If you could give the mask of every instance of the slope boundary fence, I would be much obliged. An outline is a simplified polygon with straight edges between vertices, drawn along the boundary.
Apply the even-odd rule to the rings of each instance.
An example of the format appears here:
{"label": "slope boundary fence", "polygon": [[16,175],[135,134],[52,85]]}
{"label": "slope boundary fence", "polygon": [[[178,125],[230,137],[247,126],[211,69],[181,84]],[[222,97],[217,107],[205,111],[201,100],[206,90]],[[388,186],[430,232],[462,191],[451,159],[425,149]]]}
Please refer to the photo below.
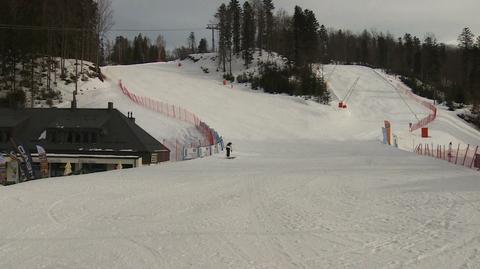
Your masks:
{"label": "slope boundary fence", "polygon": [[[387,82],[400,94],[404,94],[411,98],[415,101],[420,104],[426,108],[430,111],[429,115],[421,119],[410,127],[410,131],[412,132],[421,128],[425,127],[436,119],[437,115],[437,108],[431,103],[413,93],[411,89],[406,86],[402,83],[398,81],[394,83],[389,80],[389,79],[385,77],[376,70],[374,70],[375,73]],[[413,112],[411,108],[406,103],[410,110]],[[414,112],[415,117],[418,118]]]}
{"label": "slope boundary fence", "polygon": [[418,155],[427,156],[447,161],[453,164],[466,167],[473,169],[480,170],[480,150],[479,146],[463,145],[459,144],[455,146],[451,144],[446,146],[447,145],[422,144],[416,145],[415,151]]}
{"label": "slope boundary fence", "polygon": [[421,128],[425,127],[436,119],[437,115],[437,108],[431,103],[414,94],[411,90],[402,83],[398,82],[397,82],[395,86],[396,88],[413,99],[418,103],[422,105],[431,111],[429,115],[425,117],[416,123],[412,125],[411,129],[411,133],[412,132]]}
{"label": "slope boundary fence", "polygon": [[171,151],[171,160],[179,161],[193,159],[208,156],[223,150],[224,145],[222,137],[212,128],[207,124],[199,119],[199,117],[193,113],[183,108],[143,96],[138,95],[129,90],[127,86],[119,79],[119,86],[125,96],[138,105],[167,117],[186,122],[192,124],[202,135],[204,139],[194,139],[196,142],[185,144],[177,139],[173,140],[164,139],[163,142]]}

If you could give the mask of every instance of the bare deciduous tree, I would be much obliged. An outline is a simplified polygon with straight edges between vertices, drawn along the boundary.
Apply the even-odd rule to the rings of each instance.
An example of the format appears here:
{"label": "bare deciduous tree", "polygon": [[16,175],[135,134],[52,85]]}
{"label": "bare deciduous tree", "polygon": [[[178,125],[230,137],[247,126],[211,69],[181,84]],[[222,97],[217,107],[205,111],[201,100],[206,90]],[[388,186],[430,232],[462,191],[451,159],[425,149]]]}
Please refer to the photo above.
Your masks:
{"label": "bare deciduous tree", "polygon": [[105,40],[107,33],[110,31],[114,24],[113,16],[112,1],[113,0],[96,0],[97,4],[97,13],[98,11],[97,18],[97,29],[99,38]]}
{"label": "bare deciduous tree", "polygon": [[97,41],[98,47],[97,45],[96,62],[97,70],[100,78],[101,78],[100,71],[100,48],[103,47],[101,43],[106,39],[106,34],[110,31],[114,24],[112,4],[112,0],[96,0],[97,6]]}

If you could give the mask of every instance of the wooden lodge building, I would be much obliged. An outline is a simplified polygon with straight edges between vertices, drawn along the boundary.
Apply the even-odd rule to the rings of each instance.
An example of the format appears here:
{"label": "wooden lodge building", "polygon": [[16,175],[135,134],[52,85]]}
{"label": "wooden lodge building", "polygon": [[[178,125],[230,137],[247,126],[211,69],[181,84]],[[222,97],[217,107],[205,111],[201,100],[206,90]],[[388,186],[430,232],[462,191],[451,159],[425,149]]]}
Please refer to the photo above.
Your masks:
{"label": "wooden lodge building", "polygon": [[[7,183],[12,183],[12,166],[18,166],[18,162],[13,160],[9,153],[16,150],[11,138],[18,144],[28,149],[32,157],[32,166],[36,178],[41,178],[40,162],[36,146],[38,145],[44,148],[47,154],[48,168],[48,174],[52,177],[64,175],[67,163],[73,174],[80,174],[112,170],[122,168],[129,168],[169,161],[171,151],[137,125],[131,113],[126,116],[113,107],[113,103],[108,103],[108,108],[102,109],[89,109],[77,108],[73,102],[72,107],[64,109],[54,108],[12,109],[0,108],[0,152],[7,161]],[[15,165],[10,164],[15,161]]]}

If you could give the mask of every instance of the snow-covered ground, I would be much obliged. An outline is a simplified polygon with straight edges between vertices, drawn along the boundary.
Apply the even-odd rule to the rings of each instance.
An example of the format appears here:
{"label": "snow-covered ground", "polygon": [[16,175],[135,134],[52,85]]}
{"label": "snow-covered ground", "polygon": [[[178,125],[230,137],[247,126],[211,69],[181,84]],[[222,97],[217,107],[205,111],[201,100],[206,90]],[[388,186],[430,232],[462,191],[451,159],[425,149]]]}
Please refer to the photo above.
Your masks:
{"label": "snow-covered ground", "polygon": [[[105,106],[110,99],[123,111],[134,111],[140,125],[158,137],[168,132],[168,118],[136,107],[123,96],[115,84],[120,78],[133,92],[189,109],[234,144],[234,161],[219,155],[208,158],[136,169],[64,178],[53,178],[7,187],[0,187],[0,268],[476,268],[480,263],[480,176],[478,172],[382,145],[380,141],[383,120],[390,120],[398,134],[408,131],[408,123],[415,119],[414,114],[427,115],[428,111],[413,101],[401,98],[381,74],[365,67],[337,66],[329,78],[330,85],[338,97],[360,76],[358,87],[350,99],[347,110],[321,105],[295,97],[272,95],[250,90],[244,85],[224,86],[217,72],[203,73],[198,65],[185,60],[180,68],[176,63],[108,67],[103,70],[109,80],[101,88],[79,97],[80,106]],[[460,120],[445,113],[446,121],[432,124],[432,136],[441,132],[448,137],[479,144],[480,134],[465,128]]]}
{"label": "snow-covered ground", "polygon": [[351,114],[358,119],[357,123],[363,122],[365,131],[369,130],[376,132],[380,127],[379,123],[383,120],[391,120],[394,133],[398,136],[400,148],[409,151],[413,151],[413,147],[421,143],[440,145],[448,145],[451,141],[455,146],[459,143],[463,146],[480,144],[480,133],[472,126],[457,117],[456,113],[440,106],[438,110],[437,119],[428,126],[430,135],[428,139],[421,138],[421,130],[409,133],[409,123],[414,123],[427,116],[431,112],[412,98],[404,94],[393,86],[400,82],[378,70],[373,70],[367,67],[353,66],[330,65],[323,68],[330,87],[341,101],[358,77],[359,81],[347,103]]}

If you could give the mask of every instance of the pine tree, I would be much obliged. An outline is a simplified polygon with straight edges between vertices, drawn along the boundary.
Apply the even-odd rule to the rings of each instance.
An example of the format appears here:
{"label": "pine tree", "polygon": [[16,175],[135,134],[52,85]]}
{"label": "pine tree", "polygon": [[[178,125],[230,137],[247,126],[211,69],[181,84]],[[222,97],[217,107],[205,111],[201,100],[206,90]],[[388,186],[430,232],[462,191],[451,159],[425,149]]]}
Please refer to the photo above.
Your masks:
{"label": "pine tree", "polygon": [[361,63],[365,64],[368,62],[370,54],[369,53],[369,49],[371,40],[371,36],[369,32],[365,30],[364,30],[361,35],[360,38],[360,57],[359,55],[360,61]]}
{"label": "pine tree", "polygon": [[230,27],[227,23],[228,18],[228,14],[227,16],[228,11],[226,6],[227,5],[223,4],[218,8],[218,10],[215,16],[218,22],[219,34],[219,44],[218,48],[219,48],[218,52],[220,57],[219,58],[219,63],[223,68],[223,72],[226,72],[227,50],[227,40],[230,34],[227,32],[231,29],[226,29]]}
{"label": "pine tree", "polygon": [[233,39],[232,41],[233,35],[232,27],[233,25],[233,19],[231,10],[227,9],[226,14],[225,33],[224,31],[225,39],[225,43],[227,59],[229,64],[229,74],[232,75],[232,66],[233,50],[232,45],[233,47]]}
{"label": "pine tree", "polygon": [[198,49],[198,53],[207,53],[208,51],[208,47],[207,40],[204,38],[202,38],[199,43]]}
{"label": "pine tree", "polygon": [[322,63],[328,63],[329,59],[328,58],[328,33],[325,26],[323,25],[321,25],[319,31],[319,49],[320,59]]}
{"label": "pine tree", "polygon": [[293,18],[294,32],[294,42],[295,60],[296,66],[301,66],[315,62],[318,58],[318,44],[319,46],[318,38],[318,34],[319,24],[317,20],[313,11],[306,9],[304,12],[299,6],[295,6],[295,13]]}
{"label": "pine tree", "polygon": [[231,13],[232,25],[233,52],[237,55],[240,53],[241,49],[241,29],[240,31],[241,23],[241,8],[238,0],[231,0],[229,6],[229,12]]}
{"label": "pine tree", "polygon": [[381,35],[377,37],[377,62],[379,67],[384,68],[386,69],[387,65],[388,53],[389,53],[388,48],[386,37],[382,34]]}
{"label": "pine tree", "polygon": [[403,38],[404,46],[405,50],[404,57],[404,62],[406,67],[405,74],[409,76],[411,76],[413,70],[414,54],[414,45],[413,40],[411,34],[407,33],[406,33]]}
{"label": "pine tree", "polygon": [[458,38],[459,43],[459,47],[465,50],[467,49],[471,49],[473,47],[474,43],[474,35],[468,27],[465,27],[462,31]]}
{"label": "pine tree", "polygon": [[265,14],[263,8],[263,4],[261,0],[252,0],[253,4],[253,8],[255,11],[255,15],[256,19],[255,20],[257,24],[257,40],[256,45],[259,50],[259,54],[262,55],[262,50],[264,49],[264,45],[265,25]]}
{"label": "pine tree", "polygon": [[273,46],[273,37],[274,25],[273,12],[274,8],[275,8],[273,3],[272,0],[263,0],[263,9],[265,21],[265,26],[264,41],[266,50],[270,53],[271,53]]}
{"label": "pine tree", "polygon": [[319,24],[313,11],[307,9],[304,11],[305,17],[305,26],[303,34],[303,39],[305,52],[306,56],[305,59],[309,64],[317,61],[318,57],[317,49],[318,45],[318,32]]}
{"label": "pine tree", "polygon": [[255,26],[253,9],[252,8],[248,1],[246,1],[243,6],[242,29],[242,46],[241,48],[243,52],[243,58],[247,69],[252,62],[253,58],[253,54],[255,42]]}
{"label": "pine tree", "polygon": [[156,44],[158,51],[158,61],[161,62],[165,62],[166,60],[166,44],[165,39],[162,35],[158,35],[157,39],[156,40]]}
{"label": "pine tree", "polygon": [[439,53],[439,47],[436,39],[433,34],[427,34],[422,47],[424,52],[423,55],[424,59],[423,60],[424,65],[422,78],[424,82],[435,84],[439,81],[440,64]]}
{"label": "pine tree", "polygon": [[419,38],[415,36],[413,39],[414,52],[413,67],[413,74],[419,79],[422,71],[422,52],[421,43]]}
{"label": "pine tree", "polygon": [[197,48],[195,34],[194,32],[191,32],[188,38],[188,46],[191,51],[191,53],[196,53],[196,46]]}
{"label": "pine tree", "polygon": [[303,11],[301,7],[297,6],[295,6],[295,10],[293,18],[294,43],[294,58],[296,66],[302,66],[304,62],[303,51],[304,48],[303,43],[303,35],[305,27],[305,16]]}
{"label": "pine tree", "polygon": [[[472,78],[472,69],[474,68],[473,63],[474,57],[472,57],[474,45],[474,35],[468,27],[465,27],[462,31],[458,38],[459,44],[458,45],[462,52],[461,63],[462,61],[461,68],[462,72],[461,77],[461,83],[464,92],[471,87],[474,78]],[[463,102],[464,98],[461,98]]]}

